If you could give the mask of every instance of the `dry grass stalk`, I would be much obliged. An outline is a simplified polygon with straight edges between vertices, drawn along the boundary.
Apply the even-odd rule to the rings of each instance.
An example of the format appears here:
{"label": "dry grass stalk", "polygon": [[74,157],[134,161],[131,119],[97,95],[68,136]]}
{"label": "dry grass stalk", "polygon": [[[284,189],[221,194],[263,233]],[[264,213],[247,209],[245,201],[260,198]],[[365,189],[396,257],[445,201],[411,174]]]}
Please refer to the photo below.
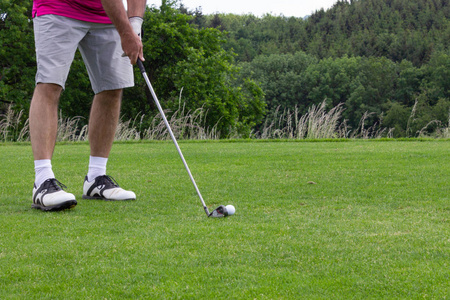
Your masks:
{"label": "dry grass stalk", "polygon": [[13,112],[12,105],[9,105],[5,113],[0,115],[0,127],[1,141],[5,142],[8,141],[13,141],[17,140],[17,137],[21,135],[21,130],[19,130],[20,125],[23,114],[23,109],[17,113]]}
{"label": "dry grass stalk", "polygon": [[309,108],[307,113],[300,117],[299,108],[295,107],[294,111],[285,110],[280,115],[280,108],[278,107],[272,117],[272,121],[266,120],[259,134],[255,134],[256,138],[269,139],[277,138],[296,139],[312,139],[335,138],[345,137],[346,132],[342,132],[342,128],[339,127],[339,120],[344,109],[342,104],[338,105],[327,112],[325,108],[326,106],[326,100],[319,105],[313,105]]}
{"label": "dry grass stalk", "polygon": [[74,141],[85,140],[87,136],[79,134],[78,125],[81,119],[84,119],[81,117],[64,118],[62,115],[62,112],[60,112],[58,120],[57,139],[58,142],[63,141]]}
{"label": "dry grass stalk", "polygon": [[411,128],[412,124],[416,121],[415,116],[416,111],[418,103],[418,100],[416,99],[409,118],[407,124],[406,133],[406,137],[411,137],[412,130]]}
{"label": "dry grass stalk", "polygon": [[[192,112],[190,111],[185,112],[184,106],[173,113],[168,122],[173,132],[174,136],[178,139],[196,139],[200,140],[207,139],[218,139],[219,137],[217,130],[217,124],[211,129],[205,127],[206,114],[203,108],[200,108]],[[150,140],[167,140],[171,138],[161,115],[162,114],[157,114],[152,120],[150,127],[143,132],[142,138]],[[165,111],[165,114],[170,113],[170,111]]]}

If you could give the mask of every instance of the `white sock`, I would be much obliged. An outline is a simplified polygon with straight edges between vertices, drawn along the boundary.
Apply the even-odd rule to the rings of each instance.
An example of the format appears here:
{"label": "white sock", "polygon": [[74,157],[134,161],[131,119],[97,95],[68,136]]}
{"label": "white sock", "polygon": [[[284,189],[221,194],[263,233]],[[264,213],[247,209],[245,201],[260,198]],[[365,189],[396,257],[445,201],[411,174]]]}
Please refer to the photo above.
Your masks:
{"label": "white sock", "polygon": [[108,158],[90,156],[89,163],[89,168],[87,176],[89,182],[92,182],[95,178],[99,176],[106,175],[106,167],[108,159]]}
{"label": "white sock", "polygon": [[45,160],[36,160],[34,161],[35,167],[35,183],[36,187],[39,187],[42,183],[48,179],[55,178],[54,174],[52,170],[51,160],[47,159],[43,159]]}

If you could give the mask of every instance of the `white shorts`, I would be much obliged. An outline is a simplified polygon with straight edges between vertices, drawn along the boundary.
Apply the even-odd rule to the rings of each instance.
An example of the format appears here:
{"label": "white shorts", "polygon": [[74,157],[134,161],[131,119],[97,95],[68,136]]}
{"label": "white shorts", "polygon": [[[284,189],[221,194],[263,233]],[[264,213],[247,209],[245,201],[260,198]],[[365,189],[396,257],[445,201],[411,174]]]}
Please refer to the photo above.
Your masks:
{"label": "white shorts", "polygon": [[92,87],[95,94],[108,90],[120,89],[134,86],[133,68],[128,57],[122,57],[123,52],[119,35],[114,25],[86,22],[56,15],[43,15],[33,19],[34,27],[37,66],[36,83],[50,83],[57,84],[65,88],[65,83],[77,48],[79,49],[87,69]]}

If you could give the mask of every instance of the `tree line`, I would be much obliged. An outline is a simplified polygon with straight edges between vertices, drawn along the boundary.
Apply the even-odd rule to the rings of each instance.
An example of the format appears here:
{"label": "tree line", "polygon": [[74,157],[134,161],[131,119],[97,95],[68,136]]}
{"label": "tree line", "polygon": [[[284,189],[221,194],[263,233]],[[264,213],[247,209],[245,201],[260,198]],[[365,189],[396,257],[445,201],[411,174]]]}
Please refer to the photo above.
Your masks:
{"label": "tree line", "polygon": [[395,62],[407,60],[418,66],[428,62],[433,52],[448,49],[450,42],[450,6],[448,0],[338,0],[333,7],[326,11],[322,9],[305,18],[301,18],[267,15],[260,18],[253,15],[247,15],[219,14],[204,16],[198,11],[190,12],[194,17],[193,23],[203,27],[213,27],[228,32],[227,42],[225,48],[234,50],[237,54],[237,61],[251,61],[259,55],[294,53],[298,51],[303,51],[320,59],[331,57],[354,56],[373,57],[385,57]]}
{"label": "tree line", "polygon": [[[364,115],[368,126],[377,122],[394,129],[394,136],[413,136],[424,127],[430,134],[440,124],[448,124],[450,107],[449,53],[450,35],[450,6],[447,0],[371,0],[339,1],[330,9],[317,11],[307,18],[301,18],[267,15],[263,16],[223,14],[203,15],[199,8],[189,9],[180,2],[165,0],[160,7],[148,7],[145,14],[143,43],[147,70],[163,106],[172,112],[181,109],[188,111],[203,109],[207,126],[214,127],[225,137],[232,133],[246,135],[258,129],[264,118],[270,118],[277,109],[297,109],[306,113],[308,106],[326,101],[329,109],[343,102],[346,108],[343,116],[351,127],[356,128]],[[34,86],[35,62],[30,0],[0,0],[0,110],[11,104],[27,113]],[[86,71],[79,54],[77,53],[59,107],[66,117],[88,116],[92,93]],[[125,90],[122,108],[123,118],[131,119],[142,114],[150,121],[157,111],[137,69],[135,75],[137,87]]]}
{"label": "tree line", "polygon": [[223,48],[235,50],[237,64],[241,69],[241,74],[255,80],[264,91],[268,114],[274,113],[277,108],[293,110],[297,108],[304,113],[311,104],[318,104],[326,99],[329,109],[343,102],[346,110],[343,115],[351,127],[356,128],[364,115],[368,126],[377,123],[389,128],[394,128],[393,134],[398,137],[416,135],[419,131],[431,133],[439,126],[450,126],[450,80],[449,76],[450,58],[450,6],[448,0],[353,0],[349,1],[338,1],[328,10],[319,10],[307,18],[301,18],[267,15],[260,18],[250,15],[219,14],[203,16],[197,11],[193,13],[194,23],[200,26],[217,28],[227,33],[227,41]]}

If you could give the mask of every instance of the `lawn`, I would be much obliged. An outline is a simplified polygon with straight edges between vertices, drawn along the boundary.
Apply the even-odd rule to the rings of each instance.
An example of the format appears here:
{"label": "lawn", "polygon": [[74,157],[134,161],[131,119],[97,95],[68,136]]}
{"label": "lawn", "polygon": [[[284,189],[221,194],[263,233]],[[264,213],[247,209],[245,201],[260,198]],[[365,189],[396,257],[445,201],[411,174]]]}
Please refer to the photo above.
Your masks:
{"label": "lawn", "polygon": [[138,200],[126,202],[106,202],[81,199],[83,179],[87,170],[89,148],[87,144],[57,144],[52,163],[57,176],[79,200],[76,208],[66,212],[46,213],[31,209],[31,193],[34,176],[30,144],[0,144],[1,173],[0,204],[0,299],[349,299],[448,299],[450,291],[450,141],[413,141],[293,142],[289,141],[219,142],[181,142],[180,146],[207,204],[213,208],[220,204],[232,204],[237,208],[234,216],[221,219],[208,219],[174,147],[170,142],[115,143],[107,170],[124,188],[135,190]]}

